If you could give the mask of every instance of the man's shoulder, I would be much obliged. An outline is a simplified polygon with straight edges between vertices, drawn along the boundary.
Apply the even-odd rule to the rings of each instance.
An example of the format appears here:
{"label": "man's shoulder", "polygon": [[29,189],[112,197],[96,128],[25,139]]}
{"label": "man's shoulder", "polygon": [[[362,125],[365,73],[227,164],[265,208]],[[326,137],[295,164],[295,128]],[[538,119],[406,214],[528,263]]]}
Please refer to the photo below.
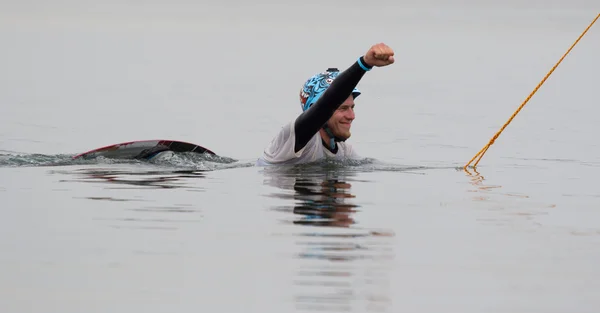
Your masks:
{"label": "man's shoulder", "polygon": [[279,143],[293,139],[294,139],[295,135],[294,122],[292,121],[288,121],[288,122],[281,126],[279,130],[275,133],[270,143],[269,142],[269,146],[277,145]]}
{"label": "man's shoulder", "polygon": [[294,129],[293,122],[289,121],[280,128],[268,144],[264,149],[262,155],[258,161],[265,164],[280,163],[292,157],[294,153],[295,134]]}
{"label": "man's shoulder", "polygon": [[262,164],[289,164],[302,163],[312,161],[318,154],[318,143],[320,136],[317,132],[300,151],[295,152],[295,145],[296,137],[293,121],[286,124],[282,127],[263,151],[262,155],[259,159],[258,162]]}

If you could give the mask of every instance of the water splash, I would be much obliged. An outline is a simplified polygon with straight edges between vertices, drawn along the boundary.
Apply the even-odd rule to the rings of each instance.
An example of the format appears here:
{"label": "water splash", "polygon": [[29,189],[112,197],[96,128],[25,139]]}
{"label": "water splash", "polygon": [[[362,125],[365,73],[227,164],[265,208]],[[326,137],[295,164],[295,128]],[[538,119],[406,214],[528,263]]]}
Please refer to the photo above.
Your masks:
{"label": "water splash", "polygon": [[356,159],[336,160],[330,159],[306,164],[284,165],[266,167],[262,170],[267,174],[276,174],[282,177],[296,177],[299,175],[319,175],[324,172],[333,172],[337,174],[350,174],[370,172],[401,172],[409,174],[418,174],[423,175],[425,170],[448,169],[458,170],[459,168],[455,166],[442,166],[438,167],[428,166],[408,165],[404,164],[390,163],[371,158],[364,158],[362,159]]}
{"label": "water splash", "polygon": [[118,160],[85,160],[81,159],[77,160],[72,160],[72,155],[64,154],[51,155],[39,154],[27,154],[11,153],[9,154],[0,154],[0,167],[25,167],[48,166],[62,166],[84,164],[114,163]]}
{"label": "water splash", "polygon": [[193,170],[212,170],[226,168],[244,167],[254,165],[250,163],[242,163],[235,159],[226,157],[195,153],[177,153],[169,151],[160,154],[156,157],[148,161],[131,159],[116,159],[101,157],[90,159],[73,159],[73,154],[58,154],[54,155],[38,154],[22,154],[16,153],[0,154],[0,167],[50,167],[80,165],[103,165],[118,164],[133,165],[150,164],[160,167],[183,168]]}
{"label": "water splash", "polygon": [[[73,159],[74,154],[59,154],[51,155],[34,153],[34,154],[15,153],[7,151],[0,151],[0,167],[52,167],[82,165],[150,165],[164,169],[178,169],[207,171],[255,166],[255,160],[247,160],[243,161],[228,157],[215,155],[189,152],[179,152],[167,151],[161,153],[149,160],[107,158],[102,156],[90,159],[79,158]],[[408,165],[384,162],[373,158],[362,158],[364,159],[326,160],[307,164],[293,165],[282,165],[265,167],[264,171],[282,171],[287,175],[309,175],[325,171],[334,171],[338,173],[378,172],[400,172],[424,175],[424,170],[441,169],[457,169],[456,166],[433,167],[429,166]]]}
{"label": "water splash", "polygon": [[246,167],[253,166],[253,163],[245,162],[241,162],[232,158],[222,156],[207,154],[202,154],[190,152],[177,152],[167,151],[160,154],[148,161],[149,163],[154,165],[197,170],[213,170],[231,168]]}

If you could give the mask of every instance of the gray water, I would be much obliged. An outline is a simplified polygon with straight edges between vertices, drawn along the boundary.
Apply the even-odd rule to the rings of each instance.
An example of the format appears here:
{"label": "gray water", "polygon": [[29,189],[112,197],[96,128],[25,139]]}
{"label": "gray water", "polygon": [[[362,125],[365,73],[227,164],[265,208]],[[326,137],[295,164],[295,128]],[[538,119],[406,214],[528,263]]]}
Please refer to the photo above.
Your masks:
{"label": "gray water", "polygon": [[[599,13],[595,1],[530,1],[396,2],[196,3],[191,1],[128,3],[116,1],[88,2],[60,0],[2,3],[0,20],[0,312],[597,312],[600,301],[600,205],[597,177],[600,171],[599,121],[597,74],[600,70],[600,25],[593,26],[490,148],[475,170],[461,168],[489,141]],[[306,78],[329,67],[345,68],[377,42],[385,42],[397,51],[395,65],[370,71],[361,82],[351,142],[366,159],[356,163],[329,163],[295,167],[259,168],[252,164],[280,127],[299,113],[298,90]],[[216,160],[188,154],[147,162],[109,160],[71,161],[71,155],[110,144],[142,139],[174,139],[200,144],[227,158]]]}

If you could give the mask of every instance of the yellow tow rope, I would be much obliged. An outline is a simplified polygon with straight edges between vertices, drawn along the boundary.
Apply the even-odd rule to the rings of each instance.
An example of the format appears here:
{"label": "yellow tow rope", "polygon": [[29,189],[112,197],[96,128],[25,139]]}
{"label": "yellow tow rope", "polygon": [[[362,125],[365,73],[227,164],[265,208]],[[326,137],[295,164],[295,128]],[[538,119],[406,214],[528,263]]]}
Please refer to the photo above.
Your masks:
{"label": "yellow tow rope", "polygon": [[529,100],[558,66],[567,55],[574,47],[592,26],[600,16],[600,13],[596,17],[573,44],[554,66],[537,86],[533,91],[513,114],[510,118],[482,149],[464,166],[465,171],[469,165],[478,157],[480,158],[474,163],[473,168],[475,168],[483,156],[487,151],[489,147],[493,144],[500,134],[508,125],[525,105]]}

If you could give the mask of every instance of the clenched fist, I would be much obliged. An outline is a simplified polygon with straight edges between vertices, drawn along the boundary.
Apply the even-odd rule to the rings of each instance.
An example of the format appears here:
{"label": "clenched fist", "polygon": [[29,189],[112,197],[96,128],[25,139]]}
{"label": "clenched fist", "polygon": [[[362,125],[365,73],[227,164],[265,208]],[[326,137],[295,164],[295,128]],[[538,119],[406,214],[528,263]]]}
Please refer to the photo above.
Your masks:
{"label": "clenched fist", "polygon": [[364,56],[364,61],[370,66],[375,66],[380,67],[389,65],[394,63],[394,51],[388,46],[383,43],[378,43],[380,44],[373,45],[367,52]]}

